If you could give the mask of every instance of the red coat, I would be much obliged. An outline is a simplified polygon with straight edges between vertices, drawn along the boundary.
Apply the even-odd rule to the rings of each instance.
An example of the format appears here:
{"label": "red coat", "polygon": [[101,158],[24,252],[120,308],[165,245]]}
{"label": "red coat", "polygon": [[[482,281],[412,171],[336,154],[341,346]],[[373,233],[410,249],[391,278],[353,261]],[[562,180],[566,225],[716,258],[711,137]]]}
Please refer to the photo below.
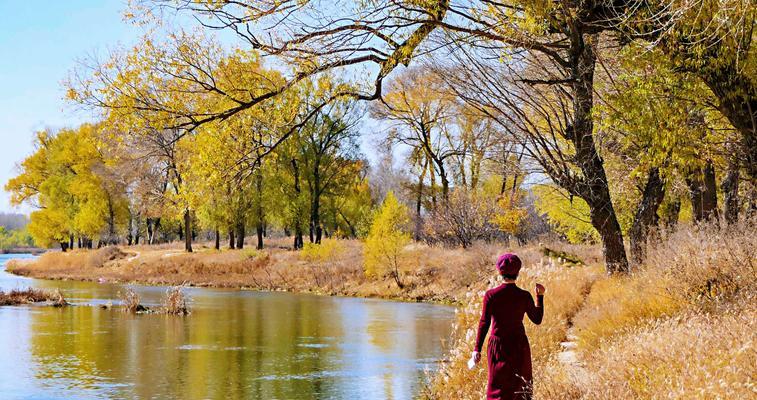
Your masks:
{"label": "red coat", "polygon": [[476,344],[476,351],[481,351],[488,330],[491,324],[491,333],[488,345],[488,375],[487,400],[519,400],[531,398],[532,375],[531,353],[523,322],[524,315],[528,315],[529,319],[537,325],[541,323],[544,311],[543,296],[537,296],[536,305],[529,292],[519,288],[513,283],[506,283],[486,292],[483,301],[483,310],[479,325]]}

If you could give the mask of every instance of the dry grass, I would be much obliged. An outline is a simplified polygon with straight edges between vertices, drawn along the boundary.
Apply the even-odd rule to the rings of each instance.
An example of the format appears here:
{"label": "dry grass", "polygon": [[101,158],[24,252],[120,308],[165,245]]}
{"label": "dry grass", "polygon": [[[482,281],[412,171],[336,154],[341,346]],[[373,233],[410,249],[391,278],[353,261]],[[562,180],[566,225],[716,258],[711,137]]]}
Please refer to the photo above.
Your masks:
{"label": "dry grass", "polygon": [[711,226],[696,228],[681,229],[651,250],[644,268],[627,277],[610,277],[597,283],[593,288],[586,305],[574,320],[582,347],[587,351],[593,349],[603,340],[650,320],[673,315],[684,311],[693,309],[705,311],[713,306],[727,302],[739,293],[757,293],[757,273],[754,262],[757,251],[757,237],[754,225],[745,224],[720,231]]}
{"label": "dry grass", "polygon": [[163,300],[162,313],[174,315],[187,315],[190,313],[188,305],[188,301],[186,295],[182,292],[182,287],[179,286],[175,287],[167,288],[165,299]]}
{"label": "dry grass", "polygon": [[0,306],[12,305],[29,304],[33,303],[46,302],[50,305],[57,307],[67,306],[68,304],[62,294],[59,290],[52,292],[39,289],[28,288],[26,289],[14,289],[6,293],[7,292],[0,291]]}
{"label": "dry grass", "polygon": [[92,251],[88,252],[87,263],[87,268],[100,268],[104,266],[108,262],[125,258],[130,255],[115,246],[108,246]]}
{"label": "dry grass", "polygon": [[[757,352],[754,345],[757,340],[757,275],[754,266],[757,238],[754,224],[745,223],[728,229],[717,229],[713,226],[683,227],[650,250],[646,265],[627,277],[607,277],[584,268],[564,269],[557,273],[548,268],[534,268],[526,281],[537,275],[547,286],[545,321],[541,327],[527,326],[533,350],[535,379],[534,399],[698,399],[757,398]],[[482,397],[485,387],[486,369],[481,367],[469,372],[465,364],[472,349],[482,293],[478,291],[460,311],[449,360],[433,378],[424,397],[470,399]],[[563,363],[558,359],[560,334],[565,333],[570,321],[574,324],[571,332],[578,335],[578,355],[584,366]],[[597,277],[584,304],[580,305],[580,289]],[[550,248],[565,251],[551,244]]]}
{"label": "dry grass", "polygon": [[537,372],[535,392],[541,399],[700,399],[757,398],[757,352],[754,345],[757,340],[757,277],[754,266],[757,238],[753,224],[746,223],[720,230],[710,226],[681,229],[651,250],[645,266],[630,277],[622,278],[610,277],[596,283],[585,307],[575,319],[581,353],[586,366],[582,374],[551,359],[549,368]]}

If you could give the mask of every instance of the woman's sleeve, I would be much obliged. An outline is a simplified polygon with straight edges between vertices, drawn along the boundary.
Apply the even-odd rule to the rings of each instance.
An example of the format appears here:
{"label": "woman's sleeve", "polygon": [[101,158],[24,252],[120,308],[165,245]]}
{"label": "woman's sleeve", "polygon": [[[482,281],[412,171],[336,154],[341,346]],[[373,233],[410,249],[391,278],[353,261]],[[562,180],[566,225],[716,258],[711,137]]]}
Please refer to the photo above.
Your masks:
{"label": "woman's sleeve", "polygon": [[537,295],[536,305],[534,303],[532,295],[528,292],[528,299],[527,314],[529,318],[534,324],[538,325],[542,322],[544,313],[543,295]]}
{"label": "woman's sleeve", "polygon": [[482,346],[489,329],[491,321],[491,313],[488,304],[489,297],[487,292],[483,299],[483,308],[481,317],[479,323],[477,335],[475,351],[481,352]]}

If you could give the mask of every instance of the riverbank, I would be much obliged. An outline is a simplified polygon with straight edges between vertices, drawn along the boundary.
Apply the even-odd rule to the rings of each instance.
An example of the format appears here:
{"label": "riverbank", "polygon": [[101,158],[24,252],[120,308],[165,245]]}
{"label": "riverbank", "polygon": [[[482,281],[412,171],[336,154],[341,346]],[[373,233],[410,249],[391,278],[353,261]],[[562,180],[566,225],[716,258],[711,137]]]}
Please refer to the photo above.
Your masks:
{"label": "riverbank", "polygon": [[451,249],[414,243],[406,248],[402,260],[401,277],[402,287],[390,276],[367,278],[363,272],[362,243],[356,240],[326,240],[322,246],[314,246],[295,252],[287,248],[289,239],[269,240],[268,248],[259,251],[252,249],[217,251],[206,246],[196,246],[196,253],[184,253],[179,244],[155,246],[139,246],[47,253],[34,260],[21,260],[10,262],[7,269],[11,273],[29,277],[58,280],[71,280],[158,285],[180,285],[307,293],[324,295],[379,298],[405,301],[462,304],[471,287],[483,285],[491,276],[496,256],[505,251],[516,251],[528,266],[551,261],[569,268],[573,264],[553,255],[561,251],[574,254],[588,264],[598,265],[600,253],[596,246],[575,246],[553,242],[547,246],[536,244],[515,248],[500,244],[481,244],[469,249]]}
{"label": "riverbank", "polygon": [[[541,326],[525,323],[532,349],[534,370],[534,399],[642,399],[751,398],[755,397],[755,373],[757,333],[757,279],[754,262],[757,257],[757,234],[753,223],[723,229],[712,227],[682,227],[650,250],[645,264],[629,276],[610,276],[587,269],[556,269],[546,264],[526,273],[519,280],[519,286],[530,288],[537,279],[546,286],[545,317]],[[429,399],[480,399],[486,388],[485,360],[480,367],[469,370],[466,364],[473,348],[483,291],[497,283],[492,280],[487,286],[474,288],[458,314],[447,362],[432,377],[423,397]]]}
{"label": "riverbank", "polygon": [[16,248],[12,248],[4,249],[0,250],[0,254],[25,254],[40,255],[48,251],[47,249],[32,247],[20,247]]}

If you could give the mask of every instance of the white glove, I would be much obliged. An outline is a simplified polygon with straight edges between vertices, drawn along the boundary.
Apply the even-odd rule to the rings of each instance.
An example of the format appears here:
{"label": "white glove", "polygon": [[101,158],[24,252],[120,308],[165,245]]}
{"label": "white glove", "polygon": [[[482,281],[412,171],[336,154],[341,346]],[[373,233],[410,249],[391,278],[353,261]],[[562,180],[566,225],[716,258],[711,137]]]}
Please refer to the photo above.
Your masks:
{"label": "white glove", "polygon": [[480,355],[478,351],[473,351],[469,360],[467,364],[469,370],[472,370],[476,365],[480,359]]}

